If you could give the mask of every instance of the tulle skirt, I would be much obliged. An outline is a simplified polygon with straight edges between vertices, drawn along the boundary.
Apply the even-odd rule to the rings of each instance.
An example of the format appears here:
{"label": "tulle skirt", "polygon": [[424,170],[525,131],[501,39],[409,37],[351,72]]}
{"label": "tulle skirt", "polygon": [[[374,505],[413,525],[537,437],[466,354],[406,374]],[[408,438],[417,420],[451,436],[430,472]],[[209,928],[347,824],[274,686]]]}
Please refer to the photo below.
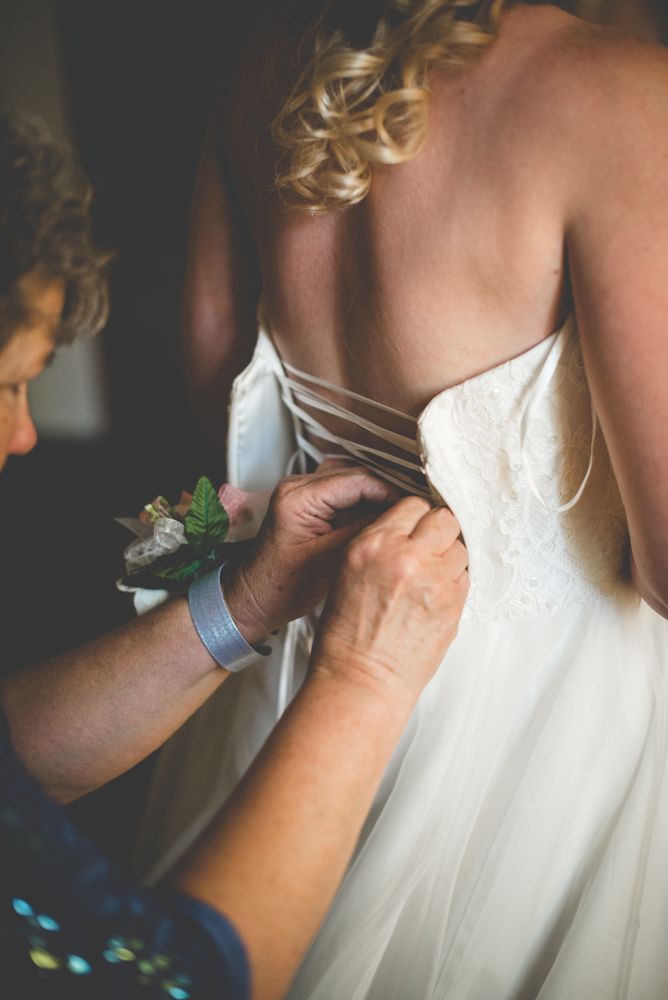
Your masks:
{"label": "tulle skirt", "polygon": [[345,880],[293,984],[289,1000],[563,1000],[664,999],[668,994],[668,795],[665,781],[667,624],[623,584],[611,597],[541,616],[490,622],[465,621],[439,670],[425,690],[388,769]]}

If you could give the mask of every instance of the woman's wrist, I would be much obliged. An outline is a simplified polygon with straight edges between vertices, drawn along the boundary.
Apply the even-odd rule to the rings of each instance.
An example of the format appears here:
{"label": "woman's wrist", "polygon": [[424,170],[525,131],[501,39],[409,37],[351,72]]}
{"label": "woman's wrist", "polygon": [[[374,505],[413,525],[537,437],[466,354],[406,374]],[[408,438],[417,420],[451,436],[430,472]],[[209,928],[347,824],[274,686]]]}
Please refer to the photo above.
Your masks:
{"label": "woman's wrist", "polygon": [[328,746],[336,763],[336,780],[353,781],[348,793],[359,783],[358,792],[367,794],[372,785],[374,791],[383,774],[389,759],[409,720],[416,700],[380,689],[349,673],[336,668],[332,670],[330,664],[316,661],[311,663],[307,676],[286,714],[286,723],[296,725],[295,734],[304,724],[313,731],[313,754]]}
{"label": "woman's wrist", "polygon": [[242,636],[249,645],[254,645],[260,642],[272,631],[277,627],[275,623],[267,621],[252,591],[247,582],[241,565],[236,568],[220,582],[226,605],[235,624]]}
{"label": "woman's wrist", "polygon": [[341,649],[336,652],[327,652],[317,647],[312,655],[306,682],[315,688],[341,692],[341,697],[346,697],[362,711],[368,711],[381,717],[388,723],[395,722],[403,729],[414,708],[420,693],[411,689],[403,680],[385,667],[358,651]]}

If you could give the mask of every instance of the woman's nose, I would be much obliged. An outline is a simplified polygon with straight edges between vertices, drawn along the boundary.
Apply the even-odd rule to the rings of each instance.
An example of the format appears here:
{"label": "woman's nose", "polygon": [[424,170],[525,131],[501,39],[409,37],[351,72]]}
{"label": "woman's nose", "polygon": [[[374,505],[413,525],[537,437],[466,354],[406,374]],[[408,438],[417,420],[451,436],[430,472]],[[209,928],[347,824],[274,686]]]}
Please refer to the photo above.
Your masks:
{"label": "woman's nose", "polygon": [[26,390],[24,390],[18,414],[14,431],[9,448],[9,454],[23,455],[29,452],[35,445],[37,441],[37,433],[30,412]]}

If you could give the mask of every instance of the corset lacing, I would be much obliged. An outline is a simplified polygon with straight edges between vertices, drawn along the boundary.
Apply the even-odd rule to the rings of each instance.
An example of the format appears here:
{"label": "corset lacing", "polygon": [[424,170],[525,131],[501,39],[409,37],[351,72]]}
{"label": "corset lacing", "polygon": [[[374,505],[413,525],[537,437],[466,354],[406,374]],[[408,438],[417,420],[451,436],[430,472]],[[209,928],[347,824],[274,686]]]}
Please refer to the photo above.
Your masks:
{"label": "corset lacing", "polygon": [[384,428],[330,400],[320,393],[296,381],[290,375],[371,406],[417,425],[417,419],[396,409],[298,370],[286,362],[282,362],[285,372],[279,375],[284,403],[293,416],[296,440],[299,447],[296,458],[307,454],[318,464],[327,457],[346,458],[338,453],[323,453],[306,436],[307,431],[319,438],[343,448],[351,458],[407,492],[430,499],[431,495],[428,487],[418,485],[402,468],[424,476],[421,463],[336,435],[302,408],[306,405],[320,412],[351,422],[379,438],[395,445],[407,455],[420,456],[417,440]]}
{"label": "corset lacing", "polygon": [[[306,373],[283,361],[281,371],[277,372],[285,405],[292,414],[298,450],[293,458],[302,471],[306,471],[305,456],[309,456],[318,464],[328,457],[346,458],[339,453],[323,453],[306,436],[307,432],[344,449],[350,457],[407,492],[429,499],[434,499],[427,485],[422,486],[401,469],[407,469],[424,477],[422,463],[336,435],[302,407],[306,405],[320,412],[351,422],[379,438],[395,445],[408,456],[421,456],[417,439],[388,430],[328,399],[321,393],[298,382],[292,376],[408,421],[417,427],[418,419],[391,407]],[[577,331],[574,314],[571,314],[555,339],[528,399],[521,421],[520,434],[521,461],[528,486],[540,505],[550,513],[563,513],[572,508],[581,497],[593,467],[597,422],[593,401],[591,405],[592,429],[589,462],[585,475],[576,493],[567,503],[552,509],[537,486],[530,465],[527,443],[529,429],[561,360]]]}

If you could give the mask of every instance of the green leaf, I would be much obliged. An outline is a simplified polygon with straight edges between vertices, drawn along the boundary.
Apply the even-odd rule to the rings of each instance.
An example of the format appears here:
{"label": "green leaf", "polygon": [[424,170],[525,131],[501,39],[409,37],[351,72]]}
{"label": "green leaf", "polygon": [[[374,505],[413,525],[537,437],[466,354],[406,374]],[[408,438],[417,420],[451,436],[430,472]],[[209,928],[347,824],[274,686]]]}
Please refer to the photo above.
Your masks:
{"label": "green leaf", "polygon": [[186,544],[174,552],[162,555],[149,564],[146,569],[151,575],[164,578],[177,580],[189,575],[196,571],[202,563],[202,560],[197,558],[191,547]]}
{"label": "green leaf", "polygon": [[173,566],[162,566],[156,567],[155,563],[151,564],[150,568],[154,576],[160,577],[165,579],[182,580],[196,573],[202,564],[202,560],[198,559],[190,562],[182,562]]}
{"label": "green leaf", "polygon": [[224,541],[229,529],[229,518],[217,495],[216,491],[207,477],[201,477],[197,483],[192,502],[184,521],[187,542],[199,559],[207,559],[212,551]]}

